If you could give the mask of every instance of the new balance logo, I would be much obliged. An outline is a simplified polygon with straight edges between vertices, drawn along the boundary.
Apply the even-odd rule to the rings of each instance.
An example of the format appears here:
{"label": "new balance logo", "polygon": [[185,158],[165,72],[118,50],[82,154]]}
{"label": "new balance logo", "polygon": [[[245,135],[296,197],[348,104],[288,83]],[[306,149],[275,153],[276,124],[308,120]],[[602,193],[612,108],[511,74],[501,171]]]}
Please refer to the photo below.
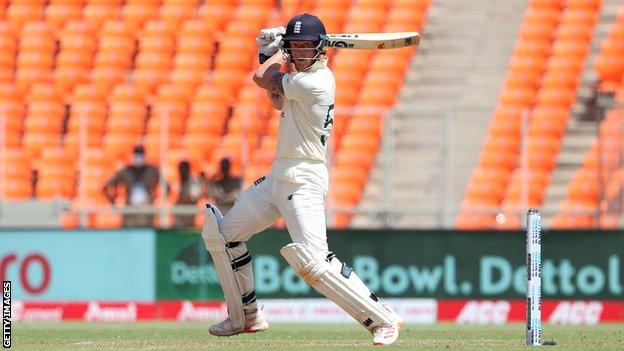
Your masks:
{"label": "new balance logo", "polygon": [[287,201],[288,201],[292,200],[293,196],[292,194],[287,197]]}
{"label": "new balance logo", "polygon": [[373,322],[373,320],[369,318],[367,319],[363,322],[364,327],[365,326],[366,327],[370,326]]}
{"label": "new balance logo", "polygon": [[256,180],[255,180],[253,184],[256,186],[261,183],[265,180],[265,176],[263,176],[261,177]]}

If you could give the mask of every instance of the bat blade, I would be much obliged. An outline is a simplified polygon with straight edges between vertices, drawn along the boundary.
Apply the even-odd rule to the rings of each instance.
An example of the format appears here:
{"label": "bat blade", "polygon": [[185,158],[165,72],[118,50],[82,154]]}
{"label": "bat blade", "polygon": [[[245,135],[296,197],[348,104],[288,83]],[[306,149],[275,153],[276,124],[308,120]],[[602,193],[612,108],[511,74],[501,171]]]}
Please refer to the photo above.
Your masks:
{"label": "bat blade", "polygon": [[342,34],[328,34],[329,39],[327,47],[346,49],[377,50],[380,49],[391,49],[418,45],[420,41],[420,36],[418,32],[398,32],[394,33],[356,33],[350,34],[346,33]]}

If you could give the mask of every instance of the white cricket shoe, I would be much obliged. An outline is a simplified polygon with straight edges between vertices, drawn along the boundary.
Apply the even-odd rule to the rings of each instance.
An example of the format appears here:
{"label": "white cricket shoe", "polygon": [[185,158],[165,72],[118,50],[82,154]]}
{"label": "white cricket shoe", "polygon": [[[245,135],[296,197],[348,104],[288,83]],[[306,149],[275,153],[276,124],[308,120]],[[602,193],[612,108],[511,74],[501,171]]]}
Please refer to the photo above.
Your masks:
{"label": "white cricket shoe", "polygon": [[398,339],[399,333],[399,327],[397,324],[393,324],[390,326],[380,326],[376,328],[373,332],[373,345],[389,345],[394,343]]}
{"label": "white cricket shoe", "polygon": [[262,313],[260,309],[256,313],[252,314],[248,314],[245,316],[246,320],[245,326],[243,330],[236,330],[232,325],[231,321],[229,317],[223,321],[217,324],[213,325],[209,328],[209,333],[216,336],[231,336],[236,335],[242,333],[252,333],[261,332],[268,329],[269,325]]}
{"label": "white cricket shoe", "polygon": [[402,329],[404,326],[405,325],[404,318],[397,314],[391,307],[387,305],[382,303],[381,305],[388,311],[392,314],[394,320],[394,324],[398,326],[399,329]]}

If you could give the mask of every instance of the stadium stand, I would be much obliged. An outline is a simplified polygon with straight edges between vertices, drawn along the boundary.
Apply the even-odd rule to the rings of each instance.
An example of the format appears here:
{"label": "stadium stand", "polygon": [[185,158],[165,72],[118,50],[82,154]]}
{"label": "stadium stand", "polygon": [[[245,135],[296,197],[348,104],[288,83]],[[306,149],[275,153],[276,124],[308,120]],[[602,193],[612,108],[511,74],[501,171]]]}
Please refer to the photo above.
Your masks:
{"label": "stadium stand", "polygon": [[[521,227],[522,211],[528,207],[541,207],[561,146],[561,141],[570,117],[570,110],[576,98],[576,93],[594,29],[598,19],[601,1],[530,1],[513,55],[509,62],[509,70],[504,86],[499,95],[499,104],[493,118],[480,158],[479,168],[474,172],[466,190],[466,199],[462,204],[462,211],[456,219],[457,227],[463,229],[491,228],[514,229]],[[523,121],[527,122],[522,136]],[[482,176],[488,172],[490,177]],[[500,207],[502,211],[496,216]]]}
{"label": "stadium stand", "polygon": [[[107,205],[100,189],[114,170],[128,161],[134,144],[141,142],[145,145],[147,161],[157,165],[165,162],[167,181],[175,182],[177,161],[188,158],[194,172],[213,174],[220,159],[227,156],[233,160],[233,171],[243,174],[247,185],[269,170],[276,141],[279,113],[272,111],[264,93],[252,85],[248,73],[257,66],[254,37],[262,27],[282,24],[295,13],[309,11],[321,16],[330,32],[350,31],[359,32],[419,30],[423,22],[430,0],[363,1],[281,1],[277,7],[274,0],[210,1],[141,0],[111,1],[83,0],[13,1],[8,5],[0,23],[2,38],[0,101],[7,121],[4,130],[7,150],[1,154],[4,161],[2,195],[3,199],[72,199],[72,211],[83,209],[91,211]],[[348,211],[359,202],[372,164],[381,142],[382,128],[381,115],[394,103],[413,51],[408,49],[389,53],[359,52],[333,52],[331,63],[339,84],[335,129],[331,146],[336,153],[332,183],[332,202]],[[88,227],[113,228],[121,224],[117,213],[100,212],[88,214]],[[81,221],[73,211],[62,216],[63,227],[75,227]],[[351,214],[336,215],[336,226],[348,226]]]}
{"label": "stadium stand", "polygon": [[610,229],[619,227],[621,222],[622,175],[624,174],[621,163],[622,157],[622,133],[624,129],[624,117],[622,113],[623,93],[622,95],[624,66],[624,51],[621,46],[624,30],[624,7],[619,7],[614,24],[609,27],[608,36],[600,43],[600,52],[594,61],[594,67],[601,80],[599,89],[605,93],[615,95],[615,106],[606,111],[604,118],[600,123],[597,137],[593,140],[591,148],[585,155],[582,166],[576,170],[572,179],[567,186],[567,198],[561,202],[559,211],[553,218],[553,227],[561,229],[580,228],[591,228],[596,227]]}

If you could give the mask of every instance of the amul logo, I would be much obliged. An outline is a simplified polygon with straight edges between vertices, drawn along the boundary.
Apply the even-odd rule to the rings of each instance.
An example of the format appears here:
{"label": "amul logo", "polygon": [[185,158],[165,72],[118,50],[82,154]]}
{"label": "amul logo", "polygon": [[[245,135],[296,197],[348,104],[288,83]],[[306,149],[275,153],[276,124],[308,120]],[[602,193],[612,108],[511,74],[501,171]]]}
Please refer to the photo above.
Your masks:
{"label": "amul logo", "polygon": [[294,33],[299,34],[300,34],[301,30],[301,28],[302,22],[300,21],[296,21],[294,27]]}

